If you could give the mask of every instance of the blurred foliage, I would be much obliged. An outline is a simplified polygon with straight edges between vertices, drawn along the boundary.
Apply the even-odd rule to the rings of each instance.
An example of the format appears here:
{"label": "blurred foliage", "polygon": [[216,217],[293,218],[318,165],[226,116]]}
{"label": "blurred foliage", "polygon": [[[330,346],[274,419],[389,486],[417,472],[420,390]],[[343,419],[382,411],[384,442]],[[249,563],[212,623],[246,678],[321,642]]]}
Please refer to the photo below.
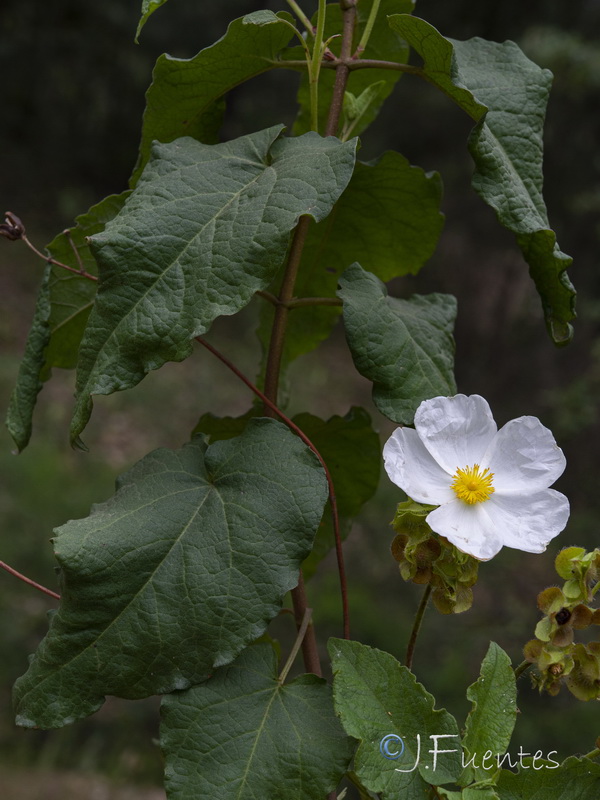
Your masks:
{"label": "blurred foliage", "polygon": [[[440,170],[445,186],[446,227],[435,256],[418,277],[398,279],[391,291],[404,297],[415,291],[449,292],[458,296],[457,380],[459,391],[486,396],[499,423],[522,414],[535,414],[554,431],[567,457],[567,471],[556,487],[569,496],[573,510],[569,527],[543,558],[505,550],[491,563],[482,565],[471,611],[448,620],[431,609],[426,616],[413,667],[419,677],[460,720],[467,712],[464,689],[474,679],[491,638],[507,650],[517,664],[537,621],[536,595],[553,580],[552,560],[562,545],[596,546],[600,511],[598,447],[600,436],[600,274],[597,263],[600,234],[600,108],[597,97],[600,74],[600,5],[599,1],[513,0],[492,4],[466,0],[420,0],[416,11],[448,36],[517,40],[532,59],[557,73],[546,124],[545,195],[552,224],[574,261],[572,275],[581,295],[573,345],[558,351],[547,341],[539,303],[514,242],[468,186],[472,167],[465,145],[471,122],[430,86],[403,77],[376,123],[363,137],[361,158],[367,161],[391,146],[420,167]],[[4,205],[25,220],[31,239],[41,246],[94,202],[125,187],[136,158],[144,100],[154,60],[163,51],[187,58],[222,35],[230,19],[261,8],[282,9],[284,1],[225,0],[215,5],[173,0],[151,16],[136,47],[133,41],[141,4],[133,0],[31,0],[0,7],[0,71],[4,77],[0,156]],[[205,354],[181,365],[168,366],[131,392],[99,401],[90,439],[92,455],[72,454],[66,445],[72,375],[60,376],[44,389],[31,448],[16,460],[6,434],[0,439],[0,558],[51,586],[53,565],[48,539],[53,526],[83,514],[110,493],[115,474],[156,445],[179,445],[202,412],[242,414],[252,403],[245,391]],[[0,579],[0,746],[4,762],[48,768],[94,769],[118,778],[156,780],[162,765],[152,741],[156,726],[155,704],[116,702],[86,722],[58,732],[15,732],[9,707],[10,686],[45,629],[49,601],[2,572]],[[405,585],[388,550],[394,535],[389,525],[401,496],[386,478],[347,543],[353,636],[402,657],[420,595],[419,586]],[[370,406],[370,386],[356,374],[338,331],[320,350],[298,360],[289,374],[292,413],[308,410],[322,416],[345,413],[353,403],[366,405],[385,438],[393,427]],[[563,694],[555,698],[539,697],[522,677],[515,742],[537,749],[588,752],[599,732],[595,707]],[[24,341],[41,266],[17,245],[2,241],[0,251],[0,287],[4,301],[0,325],[0,391],[5,405]],[[231,94],[224,129],[226,139],[278,122],[293,122],[296,75],[280,72],[257,79]],[[261,354],[251,335],[256,309],[217,325],[218,344],[252,375]],[[338,585],[332,563],[308,585],[320,638],[341,633]]]}

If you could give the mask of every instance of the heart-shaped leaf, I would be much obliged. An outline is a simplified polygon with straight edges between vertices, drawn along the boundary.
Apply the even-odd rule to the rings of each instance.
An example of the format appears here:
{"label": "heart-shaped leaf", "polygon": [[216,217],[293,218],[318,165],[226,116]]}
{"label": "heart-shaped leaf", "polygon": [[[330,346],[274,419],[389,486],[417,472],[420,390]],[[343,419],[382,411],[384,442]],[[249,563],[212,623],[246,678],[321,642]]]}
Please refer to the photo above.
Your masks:
{"label": "heart-shaped leaf", "polygon": [[258,644],[247,648],[232,664],[221,668],[205,683],[183,692],[165,696],[162,703],[161,743],[165,757],[165,785],[170,800],[196,800],[202,796],[215,800],[280,800],[287,797],[296,800],[321,800],[334,790],[346,769],[353,750],[353,743],[344,733],[333,711],[331,690],[322,679],[314,675],[302,675],[287,684],[278,682],[276,655],[268,644]]}
{"label": "heart-shaped leaf", "polygon": [[93,394],[106,394],[134,386],[150,371],[170,360],[181,361],[192,353],[192,339],[206,331],[218,316],[234,314],[248,303],[256,291],[267,287],[285,258],[291,233],[301,215],[309,215],[318,221],[327,215],[350,179],[354,164],[356,141],[343,144],[333,137],[323,138],[312,132],[296,139],[280,138],[280,126],[211,147],[186,137],[169,144],[155,144],[153,158],[120,214],[97,236],[91,238],[91,248],[100,265],[100,283],[97,297],[80,349],[77,380],[77,399],[71,434],[75,441],[90,418]]}
{"label": "heart-shaped leaf", "polygon": [[206,679],[217,666],[231,662],[249,642],[263,633],[269,620],[279,612],[284,594],[297,584],[300,565],[309,553],[327,496],[327,485],[321,466],[312,452],[281,423],[264,418],[253,420],[240,437],[208,446],[199,438],[178,451],[158,450],[148,455],[120,479],[117,492],[111,500],[94,508],[88,518],[67,523],[56,532],[55,553],[61,568],[62,603],[26,674],[15,684],[15,702],[18,724],[30,727],[57,727],[96,711],[107,693],[132,698],[182,689]]}

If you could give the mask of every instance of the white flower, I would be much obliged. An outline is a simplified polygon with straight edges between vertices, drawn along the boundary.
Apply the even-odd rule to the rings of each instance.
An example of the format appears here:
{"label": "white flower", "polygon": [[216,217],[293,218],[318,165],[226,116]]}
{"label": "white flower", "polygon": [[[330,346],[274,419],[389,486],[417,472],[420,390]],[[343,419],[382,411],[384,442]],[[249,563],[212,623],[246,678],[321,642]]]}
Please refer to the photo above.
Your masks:
{"label": "white flower", "polygon": [[415,415],[415,430],[404,427],[395,430],[383,450],[385,466],[390,479],[417,502],[439,506],[427,515],[427,522],[433,531],[443,536],[460,550],[482,560],[489,560],[504,546],[536,553],[543,552],[549,541],[564,529],[569,515],[569,503],[564,495],[549,488],[564,471],[566,461],[551,432],[536,417],[524,416],[510,421],[498,431],[487,401],[479,395],[438,397],[422,402]]}

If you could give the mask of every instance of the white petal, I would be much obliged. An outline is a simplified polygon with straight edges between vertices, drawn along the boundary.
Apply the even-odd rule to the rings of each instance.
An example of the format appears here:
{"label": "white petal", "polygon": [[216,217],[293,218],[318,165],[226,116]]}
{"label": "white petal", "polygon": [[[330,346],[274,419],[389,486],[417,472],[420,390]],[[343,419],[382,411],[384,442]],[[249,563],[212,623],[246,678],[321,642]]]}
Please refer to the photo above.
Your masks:
{"label": "white petal", "polygon": [[569,501],[563,494],[551,489],[546,489],[529,495],[502,496],[494,494],[489,500],[481,504],[500,532],[504,545],[527,552],[540,553],[546,549],[547,544],[565,528],[569,515]]}
{"label": "white petal", "polygon": [[434,458],[449,474],[454,475],[457,469],[482,463],[482,458],[497,432],[497,428],[486,400],[478,395],[467,396],[460,394],[453,397],[438,397],[422,402],[415,415],[415,427],[424,445]]}
{"label": "white petal", "polygon": [[446,504],[431,512],[426,519],[432,530],[446,538],[461,551],[469,554],[480,560],[489,560],[499,552],[503,545],[503,541],[495,522],[486,512],[484,507],[488,505],[490,501],[469,505],[456,498],[451,502]]}
{"label": "white petal", "polygon": [[548,487],[555,482],[565,469],[566,461],[552,434],[536,417],[524,416],[508,422],[496,435],[484,457],[484,466],[489,467],[494,474],[493,485],[497,494],[530,494]]}
{"label": "white petal", "polygon": [[434,505],[444,504],[456,496],[451,488],[452,477],[439,466],[422,444],[415,430],[405,427],[396,429],[384,446],[383,455],[386,470],[391,481],[404,490],[409,497],[418,502]]}

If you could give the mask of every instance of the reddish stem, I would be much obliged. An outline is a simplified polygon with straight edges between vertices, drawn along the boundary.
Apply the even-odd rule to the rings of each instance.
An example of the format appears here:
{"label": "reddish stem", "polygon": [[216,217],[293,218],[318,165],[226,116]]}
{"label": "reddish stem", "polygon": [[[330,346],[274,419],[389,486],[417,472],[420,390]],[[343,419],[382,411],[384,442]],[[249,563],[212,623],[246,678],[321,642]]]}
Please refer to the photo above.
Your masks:
{"label": "reddish stem", "polygon": [[0,560],[0,567],[12,575],[16,577],[25,583],[54,598],[60,601],[60,595],[41,585],[17,571],[4,562]]}
{"label": "reddish stem", "polygon": [[268,407],[314,452],[324,469],[328,485],[337,558],[342,600],[344,638],[349,639],[349,619],[347,589],[347,585],[336,497],[335,490],[329,469],[317,448],[298,426],[290,419],[262,392],[227,358],[201,337],[196,337],[197,341],[201,344],[220,360]]}
{"label": "reddish stem", "polygon": [[24,233],[21,237],[22,241],[38,256],[48,263],[52,264],[92,281],[98,281],[98,277],[89,273],[82,268],[78,269],[72,267],[42,253],[31,243]]}

